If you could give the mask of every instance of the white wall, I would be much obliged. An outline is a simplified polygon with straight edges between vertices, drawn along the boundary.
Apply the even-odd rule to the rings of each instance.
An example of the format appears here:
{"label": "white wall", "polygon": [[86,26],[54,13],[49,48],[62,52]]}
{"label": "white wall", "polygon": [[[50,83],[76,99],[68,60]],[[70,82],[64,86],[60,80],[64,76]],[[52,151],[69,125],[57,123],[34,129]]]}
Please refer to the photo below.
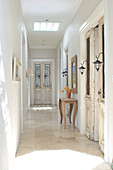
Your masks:
{"label": "white wall", "polygon": [[[52,68],[55,70],[53,70],[54,74],[54,76],[52,72],[52,74],[54,78],[54,83],[51,85],[55,88],[51,88],[55,90],[52,90],[52,97],[53,95],[52,100],[53,98],[52,104],[56,104],[57,102],[57,97],[56,93],[57,95],[56,85],[57,69],[56,60],[57,52],[56,54],[56,49],[31,49],[29,50],[31,61],[31,65],[32,63],[31,67],[33,67],[33,62],[37,62],[37,61],[41,62],[42,59],[42,62],[49,60],[47,61],[52,62],[53,66]],[[31,77],[31,85],[30,96],[31,96],[30,98],[31,104],[34,104],[34,79],[35,78]]]}
{"label": "white wall", "polygon": [[45,59],[55,59],[56,57],[56,50],[54,49],[31,49],[29,50],[30,58],[33,59],[37,59],[35,58],[42,59],[40,58]]}
{"label": "white wall", "polygon": [[113,46],[112,48],[113,42],[113,9],[113,1],[109,0],[105,0],[105,48],[106,46],[105,51],[105,72],[106,74],[105,79],[106,77],[105,84],[105,100],[106,106],[105,123],[105,153],[106,151],[105,160],[108,162],[113,163]]}
{"label": "white wall", "polygon": [[[65,67],[65,51],[69,50],[68,51],[68,54],[70,59],[69,66],[69,75],[68,73],[69,79],[69,86],[71,89],[71,58],[75,55],[77,55],[77,68],[79,67],[80,63],[80,34],[79,30],[80,28],[90,15],[97,6],[101,1],[102,0],[97,0],[93,1],[89,0],[84,0],[80,6],[70,25],[67,29],[64,35],[60,45],[57,48],[57,52],[61,47],[61,56],[62,54],[61,63],[61,72]],[[81,103],[80,98],[80,77],[79,70],[77,70],[78,72],[77,80],[78,84],[78,94],[75,94],[74,97],[75,98],[78,100],[78,112],[77,114],[76,125],[81,132],[80,118],[81,116],[82,115],[86,113],[84,112],[81,113],[80,110],[81,105],[86,101],[84,99]],[[65,78],[66,77],[62,78],[61,82],[62,90],[65,86]],[[57,58],[58,60],[58,57]]]}
{"label": "white wall", "polygon": [[[68,55],[70,56],[70,60],[76,53],[78,57],[78,68],[80,64],[80,62],[84,61],[85,50],[81,51],[81,46],[84,45],[83,39],[80,37],[84,36],[79,31],[82,25],[86,22],[86,24],[84,27],[84,29],[88,28],[89,29],[93,28],[99,19],[104,15],[105,33],[105,76],[105,96],[106,110],[105,115],[104,138],[105,142],[104,144],[105,148],[104,149],[105,157],[105,161],[110,162],[108,163],[113,163],[113,111],[113,63],[113,50],[112,46],[113,42],[113,25],[112,18],[113,1],[109,0],[103,0],[105,1],[98,0],[94,1],[88,0],[84,0],[81,5],[79,9],[65,33],[62,40],[61,41],[57,48],[57,52],[58,54],[60,48],[61,50],[61,67],[62,71],[65,66],[65,52],[67,48],[68,50]],[[82,92],[84,91],[83,85],[85,81],[85,77],[81,76],[78,71],[78,94],[73,97],[77,99],[78,99],[79,106],[78,111],[78,120],[77,124],[76,124],[82,134],[85,131],[81,128],[81,124],[82,124],[86,123],[81,121],[81,117],[85,117],[85,109],[81,109],[82,107],[85,108],[85,103],[84,96],[82,96]],[[62,89],[65,85],[65,79],[63,79],[62,81],[61,79]],[[57,57],[57,62],[58,64],[59,55]]]}
{"label": "white wall", "polygon": [[[9,168],[11,161],[14,157],[18,146],[21,132],[21,94],[20,96],[21,88],[21,83],[12,81],[12,60],[14,56],[17,57],[20,62],[21,62],[22,33],[22,27],[24,26],[22,16],[21,6],[19,0],[1,0],[0,3],[0,170],[9,170]],[[26,36],[26,33],[25,29],[24,27],[24,32]]]}

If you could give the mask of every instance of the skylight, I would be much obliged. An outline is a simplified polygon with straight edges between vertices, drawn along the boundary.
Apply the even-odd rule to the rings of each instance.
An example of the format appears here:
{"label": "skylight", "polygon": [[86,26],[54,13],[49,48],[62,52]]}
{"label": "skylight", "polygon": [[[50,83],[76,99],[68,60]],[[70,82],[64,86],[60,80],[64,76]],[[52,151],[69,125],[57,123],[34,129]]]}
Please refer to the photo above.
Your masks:
{"label": "skylight", "polygon": [[58,31],[60,23],[56,23],[42,22],[34,22],[34,31]]}

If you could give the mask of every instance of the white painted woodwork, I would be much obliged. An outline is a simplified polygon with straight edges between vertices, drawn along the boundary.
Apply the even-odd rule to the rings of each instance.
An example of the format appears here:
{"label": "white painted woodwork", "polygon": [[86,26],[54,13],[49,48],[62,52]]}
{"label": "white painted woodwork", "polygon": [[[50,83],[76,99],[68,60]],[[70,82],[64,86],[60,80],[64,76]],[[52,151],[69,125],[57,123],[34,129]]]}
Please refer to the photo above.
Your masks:
{"label": "white painted woodwork", "polygon": [[99,112],[99,146],[100,150],[104,153],[104,128],[105,114],[105,103],[104,102],[100,102],[99,107],[100,105]]}
{"label": "white painted woodwork", "polygon": [[105,25],[105,47],[106,45],[105,52],[105,76],[106,74],[105,81],[105,114],[104,131],[104,142],[105,144],[104,149],[105,157],[104,157],[106,162],[113,163],[113,82],[112,78],[113,74],[113,24],[112,20],[113,20],[112,14],[113,10],[113,1],[109,0],[104,0],[105,6],[105,19],[104,17]]}
{"label": "white painted woodwork", "polygon": [[[103,99],[103,86],[102,73],[103,75],[102,65],[99,72],[99,81],[100,79],[98,86],[100,88],[98,88],[101,92],[98,102],[99,104],[99,146],[100,150],[104,153],[104,122],[105,118],[104,120],[105,114],[105,104],[104,100],[106,99]],[[99,50],[101,53],[102,49],[102,42],[101,44],[102,40],[102,26],[104,23],[104,19],[103,16],[99,22]],[[102,61],[102,56],[100,56],[100,60]]]}
{"label": "white painted woodwork", "polygon": [[[103,17],[99,22],[99,27],[95,27],[95,28],[90,30],[86,35],[86,37],[90,36],[90,48],[91,66],[91,77],[90,95],[85,97],[86,105],[86,124],[86,136],[90,139],[95,141],[99,141],[99,147],[102,152],[104,152],[104,121],[105,107],[105,103],[99,101],[104,101],[104,99],[102,99],[103,94],[100,94],[99,96],[98,92],[101,91],[102,93],[103,89],[102,71],[102,65],[101,67],[99,71],[100,72],[97,72],[92,63],[92,62],[96,60],[96,58],[95,56],[102,52],[102,26],[104,22]],[[102,57],[98,58],[102,61]],[[87,80],[87,77],[86,78]]]}
{"label": "white painted woodwork", "polygon": [[89,97],[90,98],[86,97],[85,102],[86,100],[86,135],[90,140],[91,138],[91,119],[92,121],[91,116],[91,98]]}
{"label": "white painted woodwork", "polygon": [[[85,38],[86,34],[90,29],[95,27],[99,22],[99,21],[104,14],[104,1],[101,1],[101,2],[89,16],[83,23],[80,27],[79,29],[80,35],[80,55],[79,66],[85,59],[86,61],[86,40]],[[86,130],[86,123],[85,125],[86,115],[85,113],[86,107],[85,97],[86,93],[86,87],[82,85],[85,83],[86,83],[86,71],[85,71],[83,76],[80,75],[79,82],[80,89],[79,93],[80,95],[79,94],[80,108],[80,123],[81,121],[80,126],[80,132],[83,134],[85,134]],[[98,129],[95,129],[94,134],[96,142],[98,140],[96,140],[98,136]],[[91,65],[92,63],[92,67],[94,70],[92,62]],[[99,79],[97,78],[96,78],[97,80]],[[99,112],[97,111],[96,111],[97,113]],[[86,62],[85,65],[86,67]],[[95,128],[97,127],[96,125]],[[96,91],[96,88],[95,89]],[[97,116],[98,118],[98,115]]]}
{"label": "white painted woodwork", "polygon": [[[86,105],[86,135],[89,139],[94,140],[94,124],[95,110],[94,112],[95,108],[94,110],[95,104],[94,106],[95,98],[94,99],[95,91],[95,83],[94,78],[95,80],[94,73],[94,69],[92,63],[94,59],[94,29],[91,29],[86,35],[86,39],[90,37],[90,95],[86,95],[85,101]],[[87,81],[87,77],[86,75],[86,79]]]}

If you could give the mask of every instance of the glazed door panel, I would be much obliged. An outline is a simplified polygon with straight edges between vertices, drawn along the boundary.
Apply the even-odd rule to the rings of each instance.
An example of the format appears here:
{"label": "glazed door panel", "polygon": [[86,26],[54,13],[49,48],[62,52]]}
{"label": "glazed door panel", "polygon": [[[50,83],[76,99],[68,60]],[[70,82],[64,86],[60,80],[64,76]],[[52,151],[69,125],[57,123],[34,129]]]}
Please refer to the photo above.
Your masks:
{"label": "glazed door panel", "polygon": [[52,85],[51,81],[52,83],[51,78],[51,64],[49,63],[45,63],[44,65],[43,63],[43,68],[44,72],[43,79],[44,77],[43,81],[44,85],[43,83],[43,103],[46,104],[51,104],[52,103],[51,98],[52,100]]}

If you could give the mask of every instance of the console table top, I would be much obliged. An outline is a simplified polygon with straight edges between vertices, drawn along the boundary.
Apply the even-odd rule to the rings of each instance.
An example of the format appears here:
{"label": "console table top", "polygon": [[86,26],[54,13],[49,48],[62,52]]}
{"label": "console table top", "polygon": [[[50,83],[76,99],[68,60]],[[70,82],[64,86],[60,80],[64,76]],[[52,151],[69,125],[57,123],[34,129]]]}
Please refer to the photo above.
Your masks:
{"label": "console table top", "polygon": [[67,102],[76,102],[77,100],[73,98],[58,98],[62,101]]}

